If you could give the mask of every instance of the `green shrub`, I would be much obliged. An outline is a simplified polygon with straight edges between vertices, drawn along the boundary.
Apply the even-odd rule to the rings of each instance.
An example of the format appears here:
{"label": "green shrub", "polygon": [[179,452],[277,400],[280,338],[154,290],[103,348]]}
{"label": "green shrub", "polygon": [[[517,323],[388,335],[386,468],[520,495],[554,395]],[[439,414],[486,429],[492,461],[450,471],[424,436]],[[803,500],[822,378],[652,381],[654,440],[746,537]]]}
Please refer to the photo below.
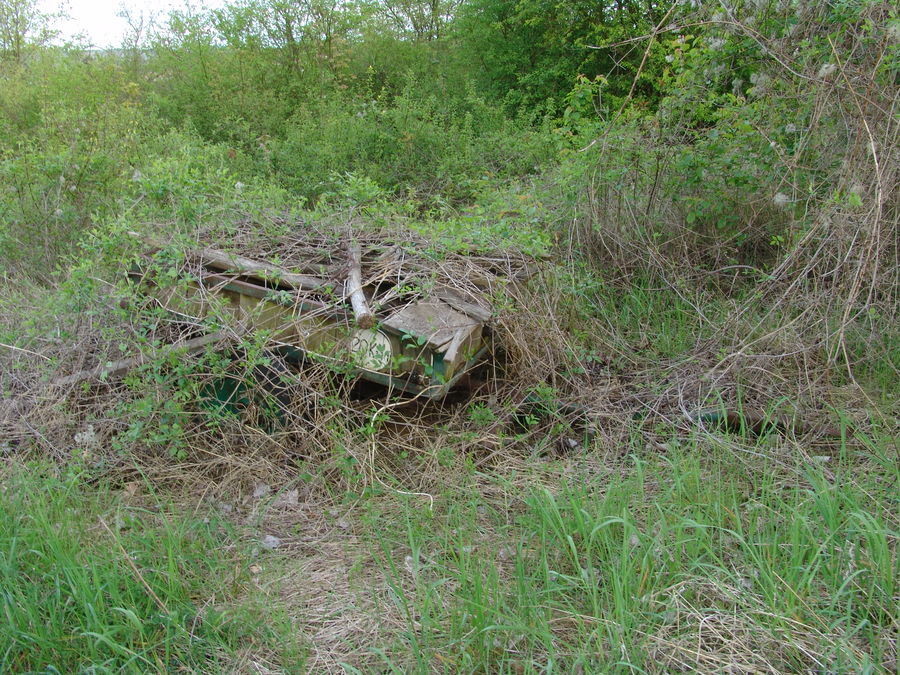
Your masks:
{"label": "green shrub", "polygon": [[458,105],[450,105],[434,96],[421,97],[416,80],[411,80],[400,95],[390,100],[383,96],[369,101],[354,101],[335,96],[304,108],[295,115],[283,140],[273,141],[275,170],[282,181],[295,192],[314,198],[333,188],[333,177],[347,170],[368,177],[392,192],[409,191],[459,200],[472,196],[468,183],[485,175],[508,177],[530,173],[554,156],[557,146],[550,135],[506,119],[482,99],[471,95]]}

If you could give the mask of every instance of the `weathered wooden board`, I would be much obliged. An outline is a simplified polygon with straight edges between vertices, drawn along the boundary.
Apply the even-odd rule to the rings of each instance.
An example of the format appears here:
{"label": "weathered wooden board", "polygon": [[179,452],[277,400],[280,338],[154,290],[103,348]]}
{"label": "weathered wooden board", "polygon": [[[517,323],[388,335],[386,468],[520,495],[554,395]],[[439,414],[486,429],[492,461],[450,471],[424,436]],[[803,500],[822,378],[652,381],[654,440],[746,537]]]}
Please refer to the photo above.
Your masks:
{"label": "weathered wooden board", "polygon": [[478,325],[478,321],[452,308],[449,304],[437,299],[431,299],[404,306],[383,321],[383,325],[394,331],[424,339],[431,348],[441,351],[451,343],[460,331],[468,332]]}
{"label": "weathered wooden board", "polygon": [[449,305],[454,309],[480,322],[487,322],[492,318],[493,314],[489,305],[482,299],[476,298],[469,294],[464,293],[457,289],[445,286],[435,289],[435,296]]}

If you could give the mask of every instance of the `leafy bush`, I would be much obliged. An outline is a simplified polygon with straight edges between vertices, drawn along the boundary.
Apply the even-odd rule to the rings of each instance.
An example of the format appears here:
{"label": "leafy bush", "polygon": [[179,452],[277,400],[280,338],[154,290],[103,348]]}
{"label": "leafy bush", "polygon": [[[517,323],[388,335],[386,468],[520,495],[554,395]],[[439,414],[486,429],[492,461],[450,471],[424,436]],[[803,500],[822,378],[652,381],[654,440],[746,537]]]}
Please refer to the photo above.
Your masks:
{"label": "leafy bush", "polygon": [[472,196],[466,183],[489,173],[500,178],[530,173],[553,157],[557,146],[549,135],[506,119],[473,93],[461,104],[449,107],[435,96],[424,98],[418,93],[418,81],[410,80],[401,94],[389,101],[383,96],[369,101],[355,102],[335,95],[319,103],[311,103],[294,116],[284,139],[273,141],[273,164],[278,176],[294,191],[312,198],[331,188],[334,175],[348,170],[368,177],[391,191],[410,190],[428,196],[440,194],[452,201]]}
{"label": "leafy bush", "polygon": [[[17,70],[8,75],[0,97],[0,110],[4,111],[17,133],[0,139],[0,268],[21,273],[50,272],[59,255],[68,250],[94,222],[116,212],[134,165],[140,159],[142,141],[153,128],[153,120],[141,110],[134,85],[123,80],[115,68],[102,63],[90,67],[64,60],[58,63],[40,61],[28,70]],[[71,85],[88,74],[98,76],[89,86],[75,92]]]}

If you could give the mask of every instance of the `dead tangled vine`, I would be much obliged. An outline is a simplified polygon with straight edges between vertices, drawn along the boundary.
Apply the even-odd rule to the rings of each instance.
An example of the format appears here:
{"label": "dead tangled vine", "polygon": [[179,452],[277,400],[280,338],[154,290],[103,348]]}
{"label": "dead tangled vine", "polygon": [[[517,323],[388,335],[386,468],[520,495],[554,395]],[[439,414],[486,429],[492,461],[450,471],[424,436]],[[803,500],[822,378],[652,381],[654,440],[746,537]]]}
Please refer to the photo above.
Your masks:
{"label": "dead tangled vine", "polygon": [[[648,275],[690,302],[704,322],[704,296],[695,290],[705,285],[739,298],[713,338],[698,347],[698,352],[718,352],[723,339],[732,343],[704,374],[718,385],[725,374],[753,363],[790,361],[806,380],[799,389],[810,391],[829,378],[830,368],[838,365],[852,382],[859,366],[879,362],[898,371],[890,356],[892,327],[896,326],[900,267],[898,256],[898,157],[900,89],[897,85],[897,36],[889,3],[872,3],[836,31],[826,2],[775,7],[770,3],[732,7],[724,3],[714,17],[696,20],[689,16],[658,31],[677,35],[678,50],[692,50],[707,66],[699,70],[706,82],[685,81],[687,105],[674,100],[669,108],[677,113],[663,127],[641,130],[629,139],[636,165],[623,182],[612,169],[622,157],[622,136],[602,137],[585,207],[569,234],[577,249],[593,251],[604,270],[617,269],[622,280]],[[773,158],[770,165],[732,195],[722,191],[702,198],[727,203],[730,230],[709,229],[684,208],[686,193],[704,191],[685,183],[679,174],[688,151],[678,147],[680,139],[704,139],[690,108],[715,97],[716,81],[735,92],[718,98],[728,125],[739,121],[752,129],[742,140],[757,143]],[[722,55],[723,45],[743,40],[750,46]],[[700,27],[707,31],[699,44],[689,35]],[[703,170],[704,180],[714,177],[715,163]],[[741,78],[750,69],[750,89]]]}

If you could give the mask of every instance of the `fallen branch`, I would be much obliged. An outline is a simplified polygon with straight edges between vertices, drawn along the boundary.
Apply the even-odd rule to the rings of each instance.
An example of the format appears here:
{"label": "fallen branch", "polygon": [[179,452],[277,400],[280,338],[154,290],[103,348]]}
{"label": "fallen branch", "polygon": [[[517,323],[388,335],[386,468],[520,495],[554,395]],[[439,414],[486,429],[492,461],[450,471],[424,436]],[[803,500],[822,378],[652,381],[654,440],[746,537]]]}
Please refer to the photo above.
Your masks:
{"label": "fallen branch", "polygon": [[188,255],[198,258],[204,265],[225,271],[233,271],[245,276],[257,279],[278,285],[284,285],[297,290],[313,291],[322,290],[328,286],[326,282],[317,278],[290,272],[271,264],[254,260],[231,253],[215,249],[201,248],[188,251]]}
{"label": "fallen branch", "polygon": [[361,252],[358,243],[352,243],[349,248],[349,268],[346,286],[348,296],[349,296],[355,319],[358,326],[365,329],[373,327],[377,321],[369,307],[362,289],[361,266]]}
{"label": "fallen branch", "polygon": [[[301,274],[292,273],[275,265],[255,260],[229,252],[211,248],[191,248],[186,251],[186,256],[197,259],[203,265],[223,271],[235,272],[240,275],[264,281],[271,284],[285,286],[298,290],[310,291],[325,290],[331,287],[329,283],[319,278]],[[161,244],[136,232],[132,232],[128,234],[143,240],[154,250],[162,248]]]}
{"label": "fallen branch", "polygon": [[797,418],[793,418],[781,415],[770,415],[760,410],[745,410],[740,412],[732,410],[706,409],[698,411],[689,416],[692,422],[717,427],[732,433],[748,433],[754,436],[762,436],[772,432],[776,432],[782,435],[816,433],[824,437],[840,439],[851,432],[832,425],[816,425]]}
{"label": "fallen branch", "polygon": [[92,379],[101,380],[120,375],[134,368],[161,357],[166,357],[172,354],[189,354],[198,352],[210,345],[231,341],[231,334],[220,331],[155,349],[146,354],[142,353],[135,357],[109,362],[100,366],[53,379],[50,384],[57,386],[68,386]]}

